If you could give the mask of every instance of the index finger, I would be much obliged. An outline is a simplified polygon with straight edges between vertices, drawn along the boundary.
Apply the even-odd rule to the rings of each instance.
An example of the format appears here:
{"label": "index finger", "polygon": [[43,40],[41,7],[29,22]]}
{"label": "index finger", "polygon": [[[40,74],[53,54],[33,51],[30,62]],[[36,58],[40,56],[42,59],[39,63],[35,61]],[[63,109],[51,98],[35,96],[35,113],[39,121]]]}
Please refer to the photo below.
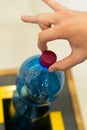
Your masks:
{"label": "index finger", "polygon": [[36,23],[37,21],[36,20],[36,16],[31,16],[23,15],[22,17],[21,15],[21,20],[28,23]]}
{"label": "index finger", "polygon": [[66,9],[66,8],[61,5],[54,0],[41,0],[43,1],[50,7],[55,11],[67,10]]}

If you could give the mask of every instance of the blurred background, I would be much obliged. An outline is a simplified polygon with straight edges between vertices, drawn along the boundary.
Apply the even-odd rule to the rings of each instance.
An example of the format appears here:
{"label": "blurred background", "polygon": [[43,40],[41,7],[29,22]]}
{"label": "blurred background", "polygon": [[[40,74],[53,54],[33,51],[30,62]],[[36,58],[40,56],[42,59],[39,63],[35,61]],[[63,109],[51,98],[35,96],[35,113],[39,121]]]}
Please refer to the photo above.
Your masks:
{"label": "blurred background", "polygon": [[[40,0],[34,1],[36,0],[21,0],[0,0],[0,70],[7,69],[19,68],[22,62],[29,57],[36,54],[41,54],[41,53],[37,46],[38,33],[40,30],[40,29],[37,25],[33,25],[28,23],[23,23],[20,18],[21,16],[25,14],[30,15],[35,15],[39,13],[42,13],[52,11],[47,5]],[[87,96],[87,61],[84,62],[72,68],[71,70],[75,84],[76,88],[76,91],[78,96],[80,107],[82,114],[83,120],[85,124],[86,130],[87,130],[87,106],[86,102]],[[70,54],[71,50],[69,45],[67,41],[65,40],[56,40],[49,43],[48,44],[49,49],[55,51],[58,57],[58,60],[62,59]],[[86,11],[87,11],[87,0],[57,0],[59,3],[69,8],[77,10]]]}

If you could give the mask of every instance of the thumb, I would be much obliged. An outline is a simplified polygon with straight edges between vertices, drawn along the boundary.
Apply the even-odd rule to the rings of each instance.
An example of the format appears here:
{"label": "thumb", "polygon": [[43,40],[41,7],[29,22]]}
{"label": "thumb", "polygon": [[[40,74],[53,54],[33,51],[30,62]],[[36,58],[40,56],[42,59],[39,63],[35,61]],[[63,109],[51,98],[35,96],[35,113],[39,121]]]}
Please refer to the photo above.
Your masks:
{"label": "thumb", "polygon": [[53,72],[59,70],[66,70],[80,63],[82,59],[81,58],[79,54],[77,53],[72,53],[72,54],[62,60],[55,63],[49,67],[49,72]]}

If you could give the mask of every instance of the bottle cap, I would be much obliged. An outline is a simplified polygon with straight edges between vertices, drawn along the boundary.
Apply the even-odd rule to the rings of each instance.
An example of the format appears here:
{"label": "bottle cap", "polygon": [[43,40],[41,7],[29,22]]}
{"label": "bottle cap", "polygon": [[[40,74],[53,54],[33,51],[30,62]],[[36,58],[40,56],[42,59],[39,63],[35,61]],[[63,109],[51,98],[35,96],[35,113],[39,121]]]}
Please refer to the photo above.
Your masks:
{"label": "bottle cap", "polygon": [[47,50],[45,51],[44,51],[40,57],[40,63],[44,66],[48,67],[54,63],[55,62],[56,62],[57,57],[55,53],[53,51]]}

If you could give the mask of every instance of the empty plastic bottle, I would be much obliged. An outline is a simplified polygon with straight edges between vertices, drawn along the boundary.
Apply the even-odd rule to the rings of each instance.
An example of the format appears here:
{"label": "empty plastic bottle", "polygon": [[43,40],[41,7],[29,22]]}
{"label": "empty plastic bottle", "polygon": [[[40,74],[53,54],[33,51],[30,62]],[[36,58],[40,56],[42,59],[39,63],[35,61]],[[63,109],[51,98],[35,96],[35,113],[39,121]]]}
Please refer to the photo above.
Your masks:
{"label": "empty plastic bottle", "polygon": [[14,130],[32,130],[32,124],[39,119],[44,115],[49,112],[49,108],[56,97],[59,94],[63,87],[64,83],[64,72],[62,71],[50,72],[48,71],[48,67],[55,62],[57,58],[54,52],[48,50],[43,52],[42,55],[36,55],[31,57],[24,61],[19,70],[16,83],[17,87],[16,91],[14,93],[13,99],[12,99],[15,110],[14,114],[11,114],[12,121],[14,128]]}

